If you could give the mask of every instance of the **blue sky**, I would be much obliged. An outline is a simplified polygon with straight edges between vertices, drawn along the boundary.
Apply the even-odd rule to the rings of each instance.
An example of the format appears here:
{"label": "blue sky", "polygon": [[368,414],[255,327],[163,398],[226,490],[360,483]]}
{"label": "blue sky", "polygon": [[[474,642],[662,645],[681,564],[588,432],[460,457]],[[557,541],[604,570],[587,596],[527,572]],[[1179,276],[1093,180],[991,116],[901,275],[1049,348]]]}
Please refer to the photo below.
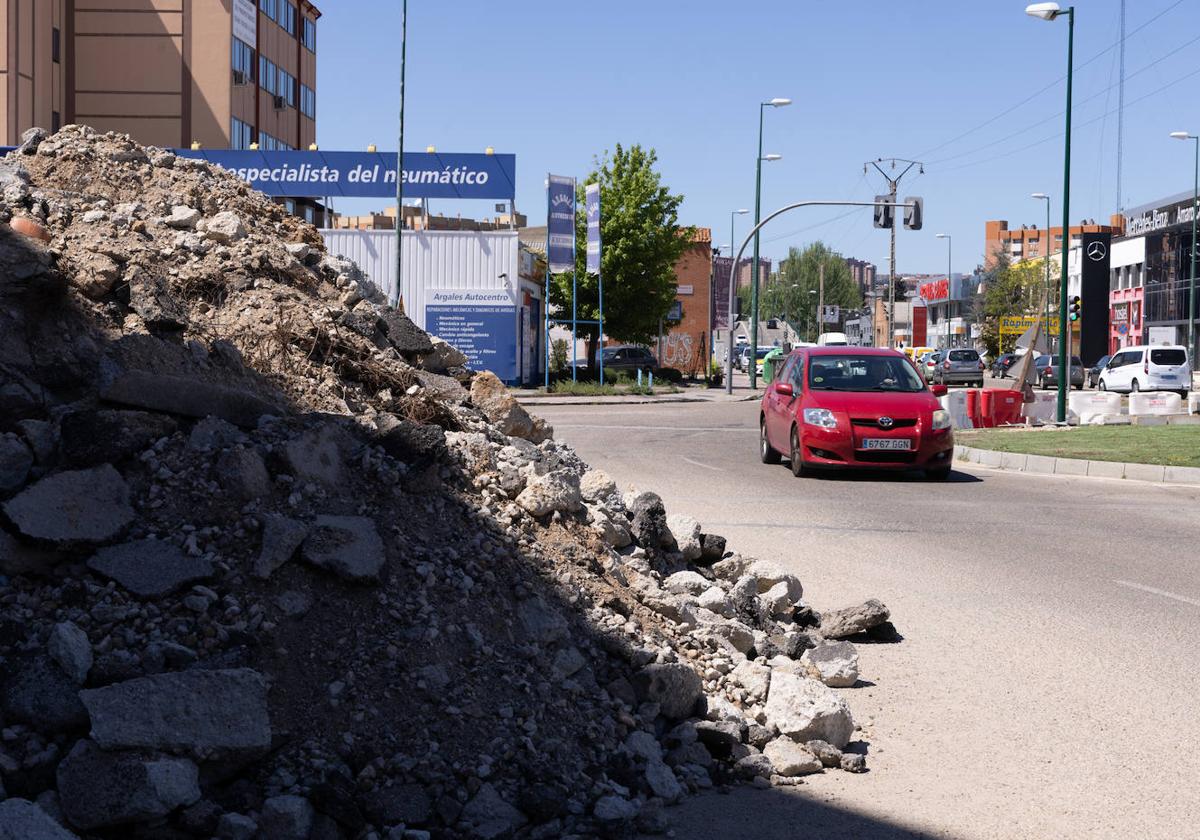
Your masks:
{"label": "blue sky", "polygon": [[[595,156],[620,143],[655,147],[666,184],[684,195],[681,222],[714,228],[714,242],[728,244],[730,209],[753,207],[758,101],[789,96],[794,105],[767,111],[764,152],[783,154],[783,161],[764,164],[762,211],[808,198],[866,200],[886,188],[878,173],[863,174],[863,162],[881,157],[918,158],[926,163],[924,176],[905,178],[899,194],[925,197],[925,230],[898,233],[898,272],[943,272],[947,250],[937,231],[953,235],[955,271],[969,271],[982,260],[985,219],[1044,224],[1044,204],[1028,197],[1039,190],[1053,195],[1053,218],[1060,223],[1067,25],[1065,18],[1048,24],[1024,15],[1024,0],[972,0],[950,4],[870,0],[852,3],[756,0],[735,4],[713,0],[521,0],[514,2],[409,0],[406,137],[407,150],[481,151],[488,145],[517,156],[517,208],[537,224],[545,219],[544,173],[585,176]],[[1200,133],[1200,5],[1193,0],[1128,0],[1123,195],[1127,208],[1191,188],[1193,148],[1166,135],[1177,129]],[[396,148],[400,0],[317,0],[323,12],[319,28],[318,139],[322,149]],[[1105,221],[1118,205],[1116,182],[1118,0],[1080,0],[1076,7],[1071,219]],[[871,260],[886,272],[889,236],[871,226],[869,210],[798,210],[763,229],[763,253],[773,259],[818,237],[847,255]],[[488,216],[490,202],[434,204],[433,211]],[[744,215],[738,219],[739,240],[749,228]]]}

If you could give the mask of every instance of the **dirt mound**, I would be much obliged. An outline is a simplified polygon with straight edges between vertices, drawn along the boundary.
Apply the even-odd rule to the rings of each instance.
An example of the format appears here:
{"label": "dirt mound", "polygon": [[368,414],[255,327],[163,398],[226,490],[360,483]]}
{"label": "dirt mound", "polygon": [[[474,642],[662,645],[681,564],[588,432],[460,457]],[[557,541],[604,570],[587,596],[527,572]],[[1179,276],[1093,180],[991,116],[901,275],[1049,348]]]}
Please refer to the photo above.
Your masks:
{"label": "dirt mound", "polygon": [[[327,254],[317,232],[219,169],[72,125],[51,137],[35,135],[1,166],[0,298],[0,800],[0,828],[41,836],[338,838],[613,835],[666,829],[661,808],[697,790],[738,781],[789,784],[826,766],[862,770],[862,756],[846,751],[855,727],[844,697],[827,686],[853,684],[858,674],[853,645],[827,643],[794,575],[738,554],[686,516],[669,516],[654,493],[624,492],[554,439],[491,376],[462,369],[462,358],[386,307],[353,264]],[[887,620],[886,608],[874,603],[826,625],[865,632]]]}

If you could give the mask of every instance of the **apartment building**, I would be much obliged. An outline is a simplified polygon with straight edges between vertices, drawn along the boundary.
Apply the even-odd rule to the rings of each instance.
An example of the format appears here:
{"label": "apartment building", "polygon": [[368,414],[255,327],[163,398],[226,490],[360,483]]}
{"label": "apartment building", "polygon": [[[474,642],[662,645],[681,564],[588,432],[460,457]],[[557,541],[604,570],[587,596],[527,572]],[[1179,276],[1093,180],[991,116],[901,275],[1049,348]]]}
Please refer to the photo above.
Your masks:
{"label": "apartment building", "polygon": [[[1023,225],[1019,228],[1010,230],[1008,222],[1003,220],[985,222],[985,268],[993,268],[996,264],[998,254],[1004,254],[1013,262],[1040,257],[1050,254],[1061,253],[1063,239],[1061,226],[1040,229],[1037,225]],[[1099,224],[1094,220],[1085,220],[1079,224],[1070,227],[1071,247],[1079,247],[1084,234],[1105,233],[1118,237],[1124,233],[1124,217],[1116,213],[1110,219],[1110,224]]]}
{"label": "apartment building", "polygon": [[877,267],[872,263],[866,261],[847,257],[845,261],[850,270],[851,277],[860,292],[865,296],[874,288],[877,274]]}
{"label": "apartment building", "polygon": [[180,148],[197,142],[206,148],[304,149],[316,140],[316,65],[318,8],[306,0],[0,0],[0,132],[3,142],[15,145],[23,132],[34,125],[54,130],[66,123],[83,123],[100,130],[128,133],[141,143]]}

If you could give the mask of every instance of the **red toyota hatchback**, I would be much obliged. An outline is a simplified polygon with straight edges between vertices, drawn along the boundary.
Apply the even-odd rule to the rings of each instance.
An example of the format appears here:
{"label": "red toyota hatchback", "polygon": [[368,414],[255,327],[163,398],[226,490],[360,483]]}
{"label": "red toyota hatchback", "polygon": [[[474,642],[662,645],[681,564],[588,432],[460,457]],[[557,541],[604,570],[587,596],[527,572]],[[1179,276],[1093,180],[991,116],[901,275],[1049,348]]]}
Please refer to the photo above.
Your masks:
{"label": "red toyota hatchback", "polygon": [[929,478],[943,481],[951,471],[954,442],[949,413],[941,407],[937,398],[947,393],[944,385],[929,386],[904,354],[889,349],[833,346],[797,349],[790,354],[762,398],[760,418],[760,456],[763,463],[778,464],[787,453],[794,474],[800,476],[818,468],[923,469]]}

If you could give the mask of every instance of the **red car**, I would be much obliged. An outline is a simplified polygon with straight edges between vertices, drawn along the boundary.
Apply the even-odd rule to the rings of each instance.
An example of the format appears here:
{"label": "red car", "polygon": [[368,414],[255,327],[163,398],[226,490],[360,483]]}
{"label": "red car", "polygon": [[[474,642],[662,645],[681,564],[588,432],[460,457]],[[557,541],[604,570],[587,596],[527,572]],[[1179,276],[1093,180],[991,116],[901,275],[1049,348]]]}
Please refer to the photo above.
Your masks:
{"label": "red car", "polygon": [[763,463],[778,464],[786,454],[797,477],[819,468],[923,469],[929,479],[944,480],[951,471],[954,445],[950,414],[941,407],[937,398],[948,392],[944,385],[928,386],[906,355],[889,349],[833,346],[794,349],[762,398],[760,414],[760,456]]}

